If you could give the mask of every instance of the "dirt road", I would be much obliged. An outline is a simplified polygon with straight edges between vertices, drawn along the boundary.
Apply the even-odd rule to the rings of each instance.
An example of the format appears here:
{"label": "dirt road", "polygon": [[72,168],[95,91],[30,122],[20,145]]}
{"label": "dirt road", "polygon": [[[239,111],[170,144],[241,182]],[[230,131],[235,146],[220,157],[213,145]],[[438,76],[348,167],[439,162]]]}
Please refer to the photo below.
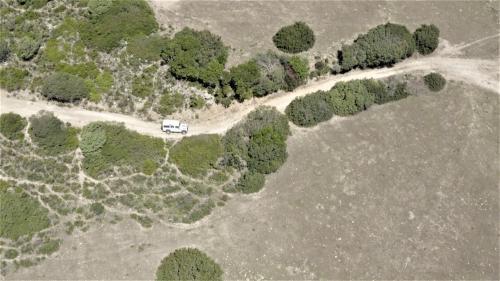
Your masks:
{"label": "dirt road", "polygon": [[[225,109],[219,106],[215,106],[208,110],[201,112],[198,119],[191,121],[189,135],[217,133],[223,133],[243,118],[248,113],[258,106],[263,105],[273,106],[282,112],[290,102],[297,97],[320,90],[329,90],[336,82],[367,78],[382,78],[407,73],[438,71],[444,75],[447,79],[461,81],[494,91],[499,93],[499,68],[498,61],[444,57],[438,55],[421,58],[412,58],[398,64],[393,67],[367,70],[356,70],[340,75],[330,76],[318,81],[312,81],[292,92],[282,92],[258,99],[254,99],[241,104],[237,104]],[[122,122],[130,129],[153,136],[166,137],[160,129],[160,125],[156,122],[146,122],[134,117],[115,113],[90,111],[77,107],[60,107],[51,102],[22,100],[12,97],[8,97],[6,92],[0,89],[0,113],[14,112],[27,117],[36,113],[41,110],[52,111],[58,118],[79,127],[95,121],[109,121]],[[170,135],[169,138],[180,138],[180,135]]]}

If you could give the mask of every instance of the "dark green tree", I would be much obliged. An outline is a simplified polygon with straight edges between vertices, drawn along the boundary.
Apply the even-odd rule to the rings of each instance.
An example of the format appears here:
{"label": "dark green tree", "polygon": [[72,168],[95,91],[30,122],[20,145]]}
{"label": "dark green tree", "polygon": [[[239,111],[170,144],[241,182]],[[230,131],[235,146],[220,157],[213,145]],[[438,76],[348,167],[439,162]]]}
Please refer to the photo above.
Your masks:
{"label": "dark green tree", "polygon": [[342,71],[348,71],[356,67],[364,68],[371,67],[390,66],[412,55],[415,49],[415,42],[412,35],[404,25],[388,23],[371,29],[365,34],[359,35],[352,45],[344,45],[339,55],[339,59]]}
{"label": "dark green tree", "polygon": [[238,100],[242,101],[248,99],[252,97],[254,93],[254,88],[259,84],[261,75],[260,70],[255,60],[251,60],[247,62],[231,68],[230,71],[231,79],[230,84],[234,91]]}
{"label": "dark green tree", "polygon": [[174,38],[167,44],[161,55],[164,60],[170,67],[170,72],[177,78],[200,82],[207,86],[215,86],[219,81],[223,72],[227,57],[227,47],[223,45],[221,38],[207,31],[198,31],[188,28],[184,28],[183,30],[175,34]]}
{"label": "dark green tree", "polygon": [[248,156],[247,163],[249,171],[267,174],[274,172],[285,162],[287,157],[285,137],[271,127],[265,127],[260,130],[251,136],[248,147]]}
{"label": "dark green tree", "polygon": [[427,55],[433,52],[438,46],[439,42],[440,31],[434,24],[428,25],[423,24],[421,27],[417,28],[413,35],[416,45],[418,52],[423,55]]}
{"label": "dark green tree", "polygon": [[276,47],[280,50],[284,52],[291,53],[297,53],[309,50],[311,48],[312,48],[315,42],[315,37],[314,33],[310,27],[306,23],[302,22],[297,22],[291,25],[283,27],[273,36],[273,41]]}
{"label": "dark green tree", "polygon": [[223,272],[219,265],[204,253],[197,249],[193,248],[182,248],[174,251],[162,260],[156,272],[156,280],[161,281],[180,280],[187,281],[185,280],[221,281]]}

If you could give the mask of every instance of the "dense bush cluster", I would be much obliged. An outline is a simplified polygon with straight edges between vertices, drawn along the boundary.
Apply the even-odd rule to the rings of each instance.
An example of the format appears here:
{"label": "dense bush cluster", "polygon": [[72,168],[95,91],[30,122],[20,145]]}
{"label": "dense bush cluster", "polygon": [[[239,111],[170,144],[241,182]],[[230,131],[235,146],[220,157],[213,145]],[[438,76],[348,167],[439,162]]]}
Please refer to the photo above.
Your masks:
{"label": "dense bush cluster", "polygon": [[8,41],[1,38],[0,39],[0,63],[6,62],[9,57],[11,50]]}
{"label": "dense bush cluster", "polygon": [[315,36],[313,31],[308,25],[303,22],[297,22],[293,24],[281,28],[272,38],[275,45],[278,49],[284,52],[291,53],[297,53],[309,50],[311,48],[312,48],[315,42]]}
{"label": "dense bush cluster", "polygon": [[43,112],[43,111],[29,118],[30,123],[29,132],[32,142],[49,154],[54,155],[71,151],[78,147],[77,129],[69,126],[69,124],[65,124],[50,112]]}
{"label": "dense bush cluster", "polygon": [[419,53],[425,55],[432,53],[438,46],[439,42],[439,37],[440,31],[435,25],[431,24],[432,25],[422,25],[421,27],[417,28],[413,35],[416,45],[416,47]]}
{"label": "dense bush cluster", "polygon": [[133,131],[128,130],[121,124],[100,122],[96,122],[88,125],[82,129],[81,143],[80,147],[84,156],[83,166],[86,173],[91,176],[97,178],[113,171],[113,167],[130,167],[134,170],[149,174],[157,168],[163,161],[166,153],[165,148],[165,144],[162,139],[146,136]]}
{"label": "dense bush cluster", "polygon": [[113,1],[108,0],[104,1],[89,1],[89,15],[87,20],[80,25],[80,34],[82,39],[89,47],[94,48],[100,51],[108,52],[119,46],[121,41],[129,39],[141,34],[148,35],[157,30],[158,26],[152,10],[145,0],[125,0]]}
{"label": "dense bush cluster", "polygon": [[63,102],[72,102],[80,100],[88,97],[89,91],[83,79],[75,75],[70,74],[65,72],[56,72],[51,75],[45,79],[41,92],[41,94],[47,98]]}
{"label": "dense bush cluster", "polygon": [[23,131],[27,124],[26,119],[17,114],[13,113],[5,113],[0,115],[0,133],[5,137],[11,140],[23,139],[24,135]]}
{"label": "dense bush cluster", "polygon": [[[258,190],[260,185],[259,174],[268,174],[276,171],[287,159],[286,144],[286,139],[290,133],[288,121],[286,117],[273,108],[267,107],[260,107],[249,114],[245,120],[236,125],[227,132],[222,140],[224,149],[223,164],[229,167],[233,167],[241,171],[249,171],[248,178],[243,178],[236,189],[241,191],[246,190]],[[247,188],[241,185],[249,185]]]}
{"label": "dense bush cluster", "polygon": [[184,28],[183,30],[175,34],[174,38],[167,43],[161,54],[162,58],[169,64],[171,73],[178,79],[185,79],[199,82],[207,86],[214,86],[218,83],[224,69],[228,54],[228,49],[223,43],[220,37],[207,31],[198,31],[188,28]]}
{"label": "dense bush cluster", "polygon": [[15,240],[24,235],[31,235],[50,226],[50,222],[48,215],[48,210],[41,206],[39,202],[31,197],[20,188],[14,188],[13,190],[9,190],[9,184],[0,180],[0,237]]}
{"label": "dense bush cluster", "polygon": [[194,280],[207,281],[205,280],[217,281],[222,280],[222,276],[223,272],[219,265],[204,253],[197,249],[193,248],[182,248],[176,250],[163,259],[156,272],[156,280],[160,281],[169,280]]}
{"label": "dense bush cluster", "polygon": [[247,62],[231,68],[229,72],[223,72],[218,91],[215,95],[216,101],[226,106],[230,104],[233,99],[241,101],[254,97],[260,97],[282,90],[292,90],[305,83],[309,74],[309,68],[307,59],[296,56],[287,57],[278,55],[272,52],[259,54],[253,59]]}
{"label": "dense bush cluster", "polygon": [[37,38],[33,38],[28,36],[25,36],[18,41],[20,42],[17,42],[16,51],[17,56],[23,60],[30,60],[37,54],[39,49],[40,49],[41,43],[41,39]]}
{"label": "dense bush cluster", "polygon": [[206,175],[209,169],[215,168],[217,161],[222,155],[223,150],[220,138],[218,135],[213,134],[211,135],[201,135],[186,137],[177,143],[170,149],[169,160],[175,164],[182,173],[190,175],[194,177],[200,177]]}
{"label": "dense bush cluster", "polygon": [[443,89],[446,84],[446,80],[441,74],[433,72],[424,76],[424,82],[428,88],[432,91],[437,92]]}
{"label": "dense bush cluster", "polygon": [[243,193],[254,193],[260,191],[263,187],[265,183],[265,177],[263,174],[256,172],[245,172],[240,178],[238,182],[235,187],[236,190]]}
{"label": "dense bush cluster", "polygon": [[305,127],[309,127],[330,119],[334,114],[341,116],[351,115],[367,109],[374,103],[380,104],[404,98],[409,95],[405,83],[398,82],[385,84],[384,82],[371,79],[355,80],[347,82],[339,82],[330,90],[325,92],[319,91],[306,96],[297,98],[288,105],[285,111],[290,121],[299,126]]}
{"label": "dense bush cluster", "polygon": [[26,88],[27,81],[26,81],[29,74],[27,70],[11,66],[7,66],[7,67],[0,69],[0,87],[10,92],[13,91],[20,90]]}
{"label": "dense bush cluster", "polygon": [[376,67],[392,65],[412,55],[415,49],[415,42],[413,37],[406,27],[398,24],[387,23],[371,29],[365,34],[359,35],[353,44],[343,46],[339,56],[340,63],[342,71],[348,71],[357,67],[363,68],[370,67]]}

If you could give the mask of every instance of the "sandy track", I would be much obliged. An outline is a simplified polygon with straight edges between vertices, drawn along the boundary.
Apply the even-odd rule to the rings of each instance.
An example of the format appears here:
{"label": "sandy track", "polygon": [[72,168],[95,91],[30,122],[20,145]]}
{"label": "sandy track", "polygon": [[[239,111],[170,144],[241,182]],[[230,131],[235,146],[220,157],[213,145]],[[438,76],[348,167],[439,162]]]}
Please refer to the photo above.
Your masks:
{"label": "sandy track", "polygon": [[[262,105],[274,106],[281,111],[295,98],[320,90],[328,90],[338,82],[367,78],[382,78],[405,73],[438,71],[444,75],[447,79],[461,81],[494,91],[499,93],[499,66],[498,61],[431,56],[422,58],[411,58],[392,67],[366,70],[357,70],[341,75],[329,76],[319,81],[312,81],[292,92],[283,92],[258,99],[254,99],[241,104],[237,104],[227,109],[217,106],[209,110],[200,113],[200,118],[191,122],[189,135],[216,133],[222,133],[230,128],[256,107]],[[0,113],[14,112],[27,117],[36,113],[41,110],[51,111],[60,119],[79,127],[95,121],[112,121],[124,123],[127,128],[152,136],[163,137],[167,136],[160,129],[160,125],[156,122],[146,122],[132,116],[114,113],[90,111],[77,107],[61,107],[46,101],[35,101],[21,100],[14,97],[8,97],[6,92],[0,89]],[[180,138],[180,135],[170,135],[169,138]]]}

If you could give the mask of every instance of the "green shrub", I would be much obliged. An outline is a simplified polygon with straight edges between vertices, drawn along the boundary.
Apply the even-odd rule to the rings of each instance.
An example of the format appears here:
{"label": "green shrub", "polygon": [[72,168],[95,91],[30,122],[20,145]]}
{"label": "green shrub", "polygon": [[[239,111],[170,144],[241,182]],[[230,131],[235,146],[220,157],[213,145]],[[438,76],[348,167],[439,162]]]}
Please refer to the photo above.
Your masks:
{"label": "green shrub", "polygon": [[56,117],[50,112],[43,112],[43,111],[29,118],[30,124],[29,133],[33,143],[42,149],[47,153],[51,155],[55,155],[71,151],[77,148],[78,146],[77,130],[64,123]]}
{"label": "green shrub", "polygon": [[23,60],[30,60],[37,54],[41,44],[40,40],[31,38],[31,37],[26,36],[22,38],[21,38],[19,42],[17,44],[17,48],[16,50],[17,56]]}
{"label": "green shrub", "polygon": [[259,191],[264,187],[265,181],[265,177],[263,174],[259,173],[249,172],[245,172],[240,178],[236,186],[237,190],[243,193],[254,193]]}
{"label": "green shrub", "polygon": [[191,95],[189,99],[189,107],[195,109],[200,109],[204,107],[206,103],[205,102],[204,98],[198,95]]}
{"label": "green shrub", "polygon": [[227,166],[234,167],[238,169],[242,169],[246,166],[249,159],[249,141],[252,137],[260,132],[265,128],[270,128],[275,133],[282,137],[281,138],[286,139],[290,133],[290,130],[287,117],[279,112],[275,108],[267,107],[260,107],[248,114],[248,115],[245,119],[231,128],[225,135],[222,140],[224,149],[223,163]]}
{"label": "green shrub", "polygon": [[49,240],[45,242],[44,242],[37,251],[38,254],[42,254],[49,255],[59,250],[62,240]]}
{"label": "green shrub", "polygon": [[17,250],[13,249],[10,249],[6,250],[6,251],[4,255],[5,259],[15,259],[19,254]]}
{"label": "green shrub", "polygon": [[132,94],[137,97],[144,98],[151,95],[153,92],[153,81],[151,78],[144,74],[142,74],[142,75],[135,78],[132,83]]}
{"label": "green shrub", "polygon": [[164,116],[173,114],[174,113],[183,107],[184,103],[184,96],[181,94],[177,92],[173,93],[171,93],[167,90],[166,89],[160,99],[158,109],[157,107],[157,112]]}
{"label": "green shrub", "polygon": [[11,52],[10,47],[7,41],[3,39],[0,39],[0,63],[6,62],[9,57],[10,53]]}
{"label": "green shrub", "polygon": [[260,70],[255,60],[251,60],[247,62],[231,68],[230,73],[231,79],[230,84],[234,91],[238,100],[242,101],[253,97],[254,87],[259,84],[261,75]]}
{"label": "green shrub", "polygon": [[208,170],[215,167],[219,158],[222,154],[222,147],[220,137],[214,134],[215,135],[201,135],[186,137],[174,145],[170,150],[170,161],[176,165],[182,173],[196,177],[198,177],[206,175]]}
{"label": "green shrub", "polygon": [[147,175],[152,175],[157,170],[158,166],[158,164],[154,161],[150,159],[146,159],[143,163],[142,172]]}
{"label": "green shrub", "polygon": [[308,63],[307,59],[296,56],[293,56],[287,59],[282,57],[282,62],[284,66],[285,74],[284,80],[286,84],[285,89],[286,90],[290,91],[305,83],[308,77],[309,71]]}
{"label": "green shrub", "polygon": [[156,61],[161,59],[161,52],[164,47],[168,44],[168,38],[155,34],[148,36],[142,34],[133,37],[128,43],[127,47],[127,51],[133,56],[142,60],[149,61]]}
{"label": "green shrub", "polygon": [[5,113],[0,115],[0,133],[7,138],[11,140],[16,140],[23,139],[24,135],[23,131],[27,124],[26,119],[17,114],[13,113]]}
{"label": "green shrub", "polygon": [[339,59],[342,71],[347,71],[357,67],[363,68],[370,67],[376,67],[392,65],[412,55],[415,49],[415,42],[412,35],[405,26],[389,23],[371,29],[365,34],[359,35],[352,45],[344,45],[339,55]]}
{"label": "green shrub", "polygon": [[47,78],[45,80],[42,87],[41,94],[47,98],[63,102],[73,102],[88,97],[89,91],[83,79],[77,76],[70,74],[62,72],[56,72],[51,75]]}
{"label": "green shrub", "polygon": [[388,102],[393,101],[399,100],[407,97],[409,94],[406,83],[404,82],[399,82],[391,83],[387,84],[382,81],[373,79],[365,79],[361,80],[368,92],[374,95],[374,103],[379,104],[383,104]]}
{"label": "green shrub", "polygon": [[264,96],[276,92],[281,89],[286,89],[285,74],[285,69],[280,56],[270,51],[266,53],[262,54],[256,54],[255,61],[258,66],[260,70],[261,76],[259,84],[254,87],[254,96]]}
{"label": "green shrub", "polygon": [[141,34],[148,35],[156,31],[158,26],[152,10],[145,0],[121,0],[117,1],[111,1],[110,5],[108,1],[99,1],[100,3],[93,1],[89,1],[90,14],[89,18],[80,27],[80,34],[82,39],[87,45],[100,51],[108,52],[119,46],[122,40],[128,40],[137,35]]}
{"label": "green shrub", "polygon": [[9,191],[8,189],[9,185],[4,181],[0,181],[0,237],[15,240],[24,235],[31,235],[50,226],[50,222],[48,215],[48,210],[42,207],[38,200],[33,199],[21,189],[15,189],[15,191]]}
{"label": "green shrub", "polygon": [[104,213],[105,211],[105,210],[104,206],[100,203],[93,203],[90,205],[90,209],[94,215],[98,216]]}
{"label": "green shrub", "polygon": [[175,34],[174,38],[167,44],[161,55],[164,60],[169,64],[171,73],[177,78],[200,82],[208,86],[214,86],[218,83],[224,69],[228,53],[228,48],[223,45],[220,37],[213,34],[208,31],[198,31],[188,28],[184,28],[183,30]]}
{"label": "green shrub", "polygon": [[311,48],[312,48],[315,42],[315,36],[313,31],[308,25],[303,22],[297,22],[292,25],[286,26],[281,28],[273,37],[273,41],[276,47],[280,50],[284,52],[291,53],[297,53],[309,50]]}
{"label": "green shrub", "polygon": [[432,91],[437,92],[443,89],[446,84],[446,80],[441,74],[433,72],[424,76],[424,82],[428,88]]}
{"label": "green shrub", "polygon": [[373,94],[368,92],[366,88],[360,80],[354,80],[347,82],[340,82],[335,85],[328,93],[327,98],[333,110],[334,114],[342,116],[351,115],[357,113],[366,109],[373,104],[375,98]]}
{"label": "green shrub", "polygon": [[153,223],[153,221],[147,216],[143,216],[135,214],[131,214],[130,217],[138,222],[141,226],[145,228],[149,228],[152,227]]}
{"label": "green shrub", "polygon": [[80,63],[72,64],[61,63],[57,64],[55,68],[57,72],[62,72],[74,75],[84,79],[88,78],[94,80],[97,78],[100,73],[99,69],[95,63],[91,61],[91,62]]}
{"label": "green shrub", "polygon": [[329,120],[333,115],[333,110],[326,98],[327,93],[320,91],[315,93],[307,95],[306,96],[297,98],[290,103],[286,108],[285,112],[289,119],[295,124],[299,126],[306,127],[310,127],[315,125],[321,122]]}
{"label": "green shrub", "polygon": [[247,164],[250,171],[266,174],[274,172],[285,162],[287,157],[285,137],[271,127],[265,127],[251,136],[248,147],[248,155]]}
{"label": "green shrub", "polygon": [[100,126],[105,132],[105,143],[98,150],[90,152],[84,152],[83,166],[86,173],[95,178],[100,177],[112,172],[113,168],[127,166],[131,167],[137,171],[144,171],[144,165],[146,160],[150,160],[158,164],[162,163],[166,154],[164,141],[161,139],[143,135],[126,129],[123,124],[108,123],[102,122],[94,122],[87,126]]}
{"label": "green shrub", "polygon": [[104,123],[95,122],[97,123],[92,123],[84,127],[83,127],[80,138],[80,148],[84,154],[95,152],[99,150],[103,147],[106,142],[106,132],[104,128]]}
{"label": "green shrub", "polygon": [[438,46],[439,42],[440,31],[434,24],[428,25],[423,24],[421,27],[417,28],[413,35],[416,45],[418,52],[423,55],[427,55],[433,52]]}
{"label": "green shrub", "polygon": [[0,87],[5,89],[10,92],[26,88],[27,83],[26,78],[29,76],[29,72],[27,70],[11,66],[7,66],[7,67],[0,69]]}
{"label": "green shrub", "polygon": [[156,272],[156,280],[208,280],[215,281],[222,280],[223,272],[219,265],[204,253],[194,248],[182,248],[174,251],[162,260]]}

